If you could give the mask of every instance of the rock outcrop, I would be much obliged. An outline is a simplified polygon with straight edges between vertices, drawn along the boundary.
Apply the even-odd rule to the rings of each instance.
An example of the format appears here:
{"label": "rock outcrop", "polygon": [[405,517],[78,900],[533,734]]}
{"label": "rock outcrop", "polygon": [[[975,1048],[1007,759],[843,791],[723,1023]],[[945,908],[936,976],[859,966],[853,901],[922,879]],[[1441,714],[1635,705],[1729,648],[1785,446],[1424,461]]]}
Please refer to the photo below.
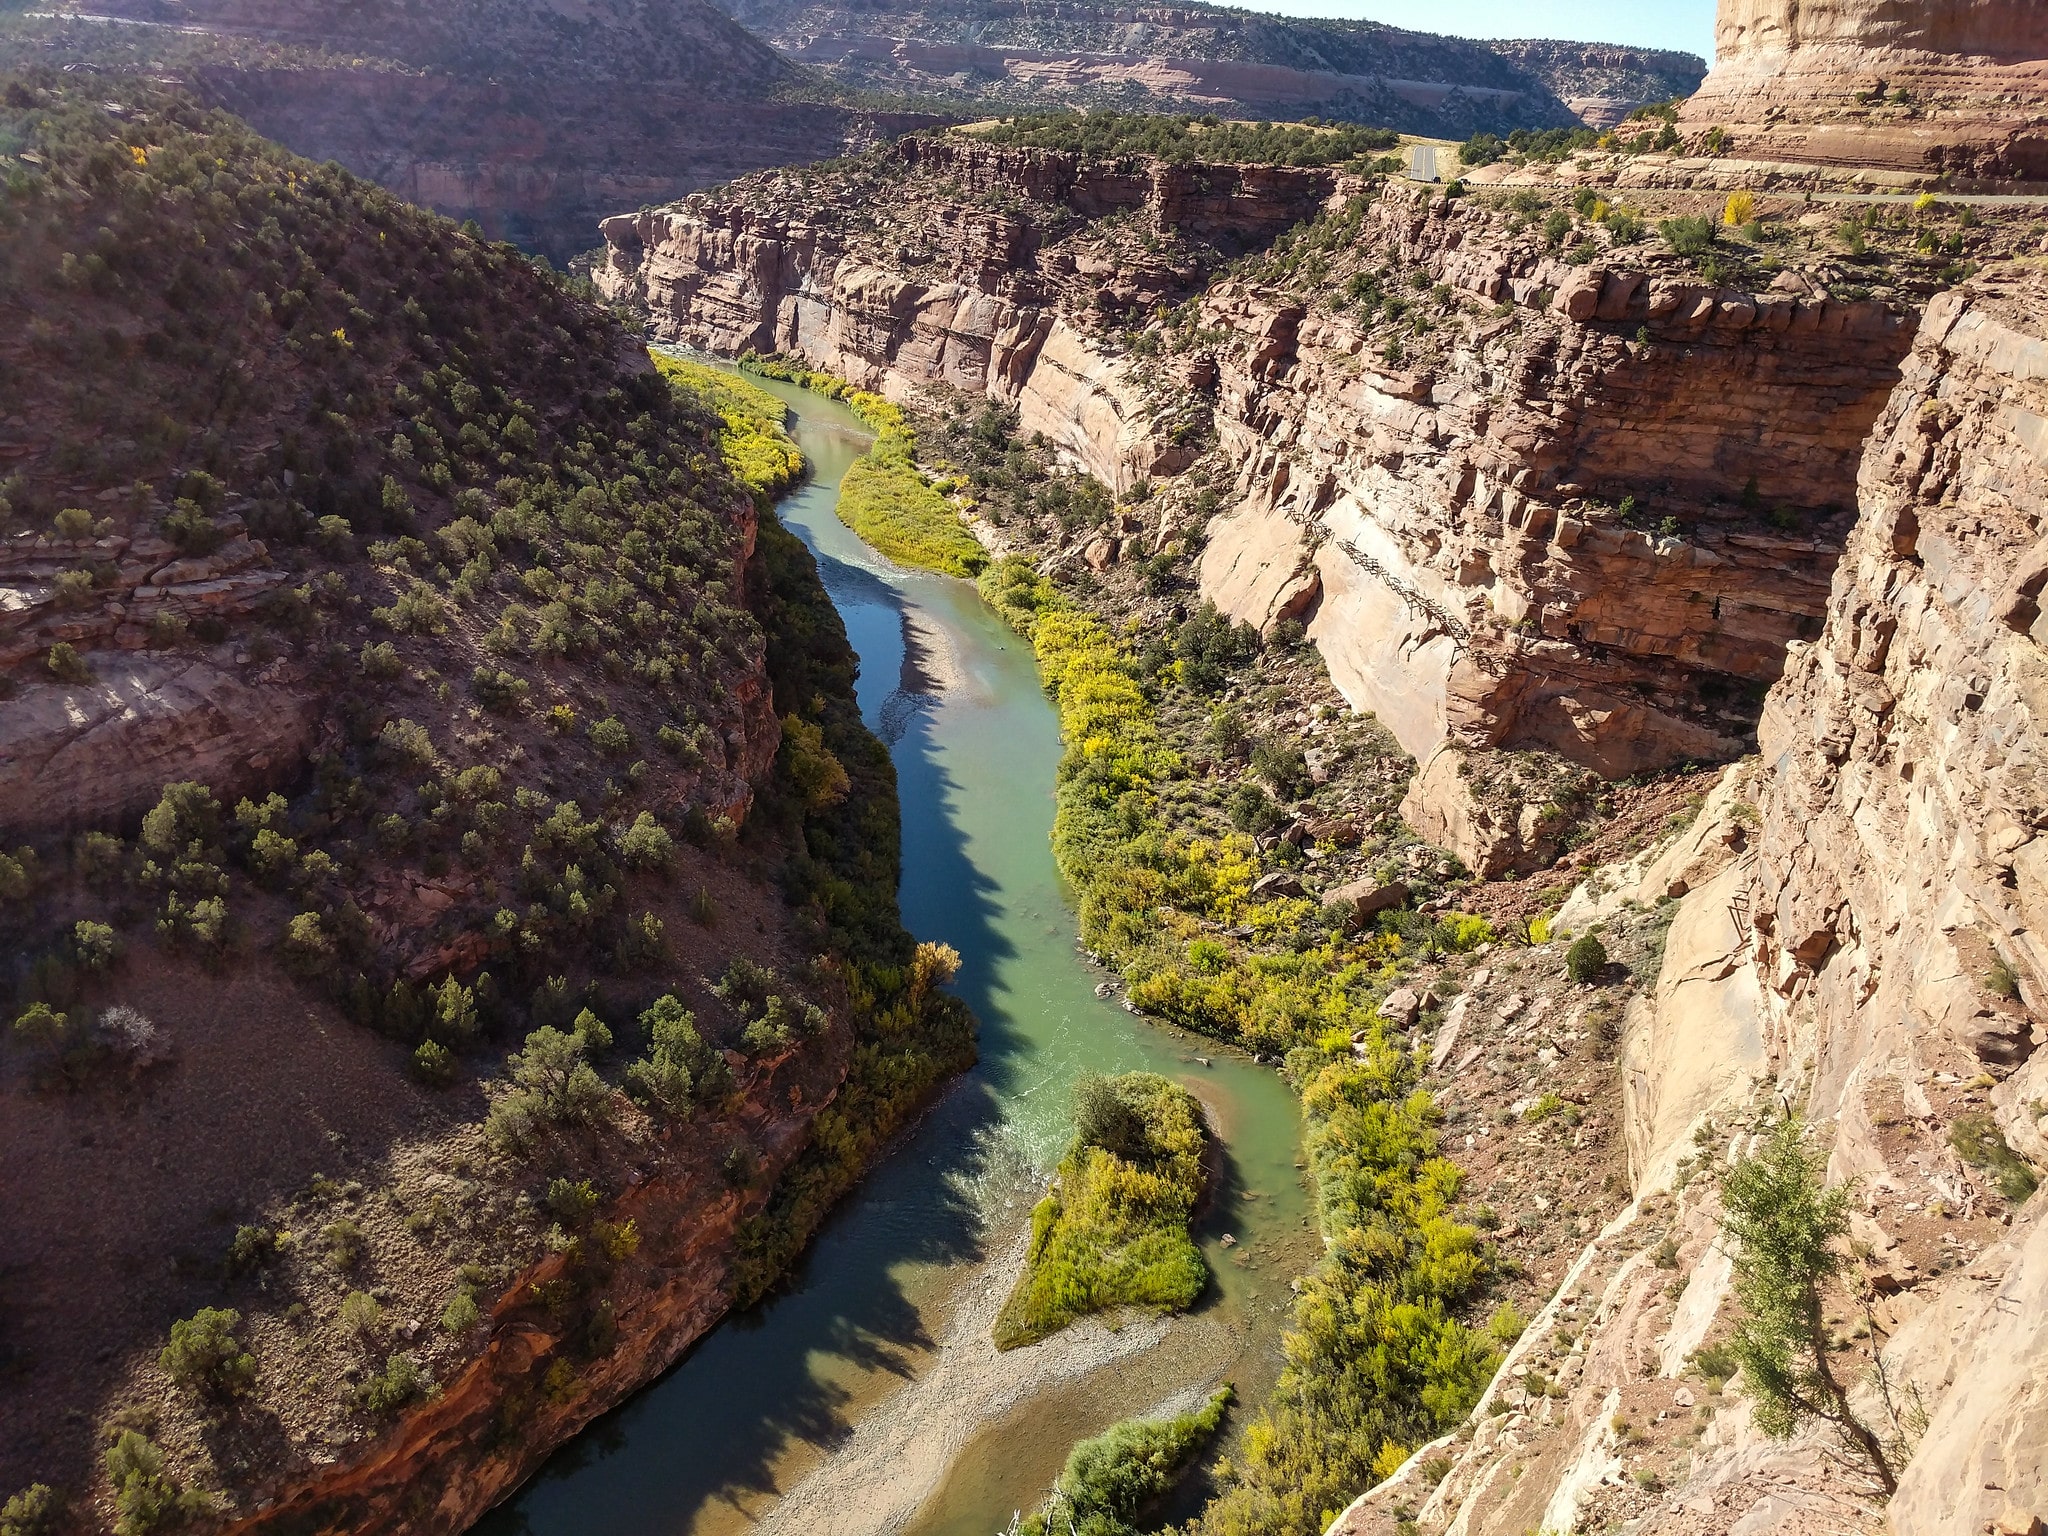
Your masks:
{"label": "rock outcrop", "polygon": [[[1316,212],[1337,184],[1337,172],[1264,166],[1173,165],[1141,158],[1107,164],[1056,151],[1000,148],[947,139],[912,138],[877,156],[854,185],[820,201],[803,172],[764,178],[733,196],[700,195],[671,208],[604,220],[607,259],[594,275],[605,293],[645,303],[656,334],[723,353],[784,351],[884,395],[937,385],[1014,404],[1025,432],[1043,431],[1083,467],[1117,491],[1190,461],[1165,399],[1124,368],[1117,351],[1080,318],[1094,309],[1143,311],[1184,297],[1215,262],[1261,244]],[[1084,238],[1096,220],[1139,220],[1168,238],[1121,253]],[[889,228],[878,234],[874,199],[888,200]]]}
{"label": "rock outcrop", "polygon": [[[2048,1088],[2041,840],[2048,827],[2042,710],[2048,706],[2048,632],[2038,598],[2048,579],[2048,286],[2037,273],[2005,271],[1933,301],[1859,467],[1859,511],[1817,640],[1797,644],[1763,714],[1761,762],[1733,768],[1690,833],[1570,901],[1558,921],[1592,922],[1629,898],[1651,904],[1678,894],[1656,991],[1630,1013],[1622,1069],[1635,1203],[1582,1254],[1552,1306],[1511,1355],[1491,1394],[1512,1411],[1431,1448],[1337,1522],[1343,1536],[1388,1530],[1396,1505],[1418,1503],[1422,1529],[1476,1536],[1625,1515],[1638,1532],[1766,1529],[1936,1534],[2037,1531],[2048,1504],[2048,1405],[2040,1386],[2048,1211],[2023,1160],[2048,1165],[2041,1112]],[[1858,1387],[1857,1411],[1897,1441],[1899,1493],[1883,1506],[1814,1428],[1785,1443],[1761,1435],[1744,1400],[1723,1405],[1683,1458],[1684,1475],[1645,1502],[1629,1475],[1649,1464],[1631,1427],[1691,1415],[1703,1391],[1687,1360],[1728,1318],[1729,1261],[1712,1180],[1692,1183],[1721,1140],[1788,1104],[1802,1108],[1831,1152],[1831,1175],[1854,1182],[1856,1259],[1847,1306],[1861,1307],[1885,1372]],[[1577,1331],[1552,1398],[1503,1400],[1565,1322]],[[1665,1258],[1681,1279],[1662,1287],[1646,1246],[1667,1216]],[[1433,1490],[1416,1469],[1433,1454],[1454,1462]]]}
{"label": "rock outcrop", "polygon": [[87,683],[36,685],[0,711],[0,830],[11,836],[130,821],[155,803],[166,783],[197,779],[228,800],[298,777],[317,730],[320,700],[292,665],[274,664],[246,678],[230,659],[159,653],[140,655],[87,652],[82,658],[92,677]]}
{"label": "rock outcrop", "polygon": [[2032,0],[1971,0],[1939,5],[1876,0],[1720,0],[1715,67],[1683,110],[1682,121],[1695,128],[1723,128],[1726,152],[1751,160],[1881,167],[1977,181],[2048,180],[2048,13]]}
{"label": "rock outcrop", "polygon": [[[1447,357],[1390,362],[1357,323],[1239,282],[1219,283],[1203,297],[1203,326],[1230,339],[1217,347],[1216,431],[1237,472],[1236,512],[1215,525],[1201,565],[1204,591],[1234,616],[1267,626],[1312,562],[1320,594],[1308,626],[1349,700],[1380,715],[1419,759],[1447,740],[1465,747],[1544,747],[1610,776],[1739,751],[1749,726],[1739,695],[1774,679],[1787,642],[1817,631],[1863,439],[1892,385],[1911,322],[1875,304],[1725,290],[1639,257],[1577,267],[1509,239],[1484,210],[1385,196],[1369,212],[1365,238],[1420,280],[1502,307]],[[1622,511],[1654,507],[1655,526]]]}
{"label": "rock outcrop", "polygon": [[[864,169],[820,183],[804,174],[757,178],[729,194],[606,221],[601,287],[645,303],[659,334],[722,352],[785,351],[885,394],[935,386],[998,399],[1116,491],[1187,466],[1212,426],[1235,495],[1207,532],[1202,595],[1267,632],[1289,618],[1304,621],[1349,701],[1382,717],[1418,759],[1438,748],[1544,748],[1609,776],[1740,753],[1789,641],[1817,634],[1864,438],[1894,383],[1912,321],[1873,300],[1837,300],[1795,278],[1762,294],[1707,284],[1677,259],[1618,249],[1594,259],[1563,259],[1498,210],[1386,190],[1364,210],[1359,246],[1477,318],[1457,345],[1390,358],[1363,322],[1248,278],[1202,283],[1223,257],[1265,245],[1307,214],[1364,193],[1363,183],[1326,170],[1083,162],[1050,151],[995,148],[956,138],[908,140]],[[1147,315],[1201,290],[1196,328],[1214,344],[1178,362],[1133,353],[1106,318]]]}

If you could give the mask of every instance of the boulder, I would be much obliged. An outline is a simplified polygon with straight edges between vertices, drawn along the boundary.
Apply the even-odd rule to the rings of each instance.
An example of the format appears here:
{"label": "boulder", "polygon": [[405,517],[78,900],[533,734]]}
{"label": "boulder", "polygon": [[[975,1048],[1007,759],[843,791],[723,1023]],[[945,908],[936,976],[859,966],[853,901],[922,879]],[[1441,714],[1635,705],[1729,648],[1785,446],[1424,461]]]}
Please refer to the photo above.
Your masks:
{"label": "boulder", "polygon": [[1346,883],[1328,890],[1323,897],[1324,907],[1348,907],[1347,926],[1355,930],[1363,925],[1379,912],[1400,907],[1409,900],[1410,890],[1406,884],[1398,881],[1382,883],[1376,880],[1366,879]]}
{"label": "boulder", "polygon": [[1303,896],[1304,889],[1299,879],[1292,874],[1284,871],[1275,871],[1261,876],[1253,882],[1252,893],[1255,898],[1266,899]]}
{"label": "boulder", "polygon": [[1413,1026],[1423,1007],[1423,997],[1412,988],[1403,986],[1388,994],[1378,1006],[1379,1015],[1388,1022],[1405,1029]]}

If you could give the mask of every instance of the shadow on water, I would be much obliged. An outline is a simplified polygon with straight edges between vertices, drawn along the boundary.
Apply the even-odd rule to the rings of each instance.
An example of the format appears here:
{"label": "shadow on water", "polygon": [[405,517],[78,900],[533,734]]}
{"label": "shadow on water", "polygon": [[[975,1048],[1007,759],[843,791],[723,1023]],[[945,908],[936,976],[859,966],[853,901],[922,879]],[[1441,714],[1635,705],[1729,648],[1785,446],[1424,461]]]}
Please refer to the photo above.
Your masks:
{"label": "shadow on water", "polygon": [[[714,1328],[664,1377],[561,1450],[519,1494],[477,1526],[487,1536],[724,1536],[746,1530],[900,1384],[930,1366],[953,1293],[1016,1230],[1068,1136],[1067,1087],[1079,1073],[1145,1069],[1173,1074],[1202,1097],[1223,1148],[1215,1200],[1197,1228],[1217,1281],[1204,1308],[1222,1308],[1240,1389],[1257,1394],[1278,1368],[1277,1341],[1308,1210],[1298,1171],[1298,1121],[1292,1097],[1273,1074],[1127,1015],[1109,996],[1109,978],[1077,955],[1073,912],[1046,845],[1061,745],[1027,645],[1001,626],[964,582],[895,569],[868,550],[834,515],[838,481],[871,438],[841,405],[776,386],[796,408],[795,430],[814,476],[781,505],[782,520],[810,546],[862,666],[855,687],[864,719],[891,745],[902,811],[902,919],[914,934],[952,944],[963,956],[955,988],[981,1018],[980,1059],[842,1205],[774,1296]],[[936,1495],[931,1512],[949,1533],[992,1530],[1042,1489],[1073,1439],[1219,1368],[1223,1361],[1181,1361],[1168,1383],[1164,1357],[1106,1389],[1076,1383],[1037,1424],[1033,1455],[990,1445],[986,1478]]]}
{"label": "shadow on water", "polygon": [[[906,1381],[936,1345],[918,1303],[918,1281],[983,1260],[989,1190],[1015,1184],[1022,1169],[1002,1137],[998,1102],[979,1073],[958,1082],[832,1219],[776,1291],[758,1306],[730,1316],[663,1378],[561,1449],[518,1497],[475,1527],[486,1536],[544,1536],[577,1529],[631,1536],[677,1536],[710,1523],[721,1506],[742,1517],[776,1492],[775,1467],[798,1444],[827,1452],[851,1434],[854,1409],[877,1375]],[[823,500],[824,516],[845,463],[835,463],[840,435],[804,434],[817,473],[782,511],[820,556],[820,571],[862,660],[861,703],[871,728],[888,729],[905,815],[905,867],[923,906],[946,912],[945,934],[964,956],[956,989],[986,1022],[998,1019],[990,979],[1016,949],[999,928],[993,883],[974,867],[955,813],[962,789],[934,749],[930,705],[901,596],[872,571],[817,550],[805,526],[806,501]],[[1019,1047],[1013,1031],[985,1023],[980,1050],[994,1060]]]}

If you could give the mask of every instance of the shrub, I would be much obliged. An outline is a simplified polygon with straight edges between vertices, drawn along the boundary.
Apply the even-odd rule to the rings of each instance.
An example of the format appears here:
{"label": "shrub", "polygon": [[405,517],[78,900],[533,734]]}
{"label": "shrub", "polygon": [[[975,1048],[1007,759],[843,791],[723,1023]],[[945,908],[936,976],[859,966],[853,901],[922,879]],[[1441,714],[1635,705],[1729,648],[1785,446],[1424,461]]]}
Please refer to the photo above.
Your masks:
{"label": "shrub", "polygon": [[1565,957],[1568,975],[1574,983],[1585,984],[1595,981],[1605,970],[1609,962],[1607,951],[1597,936],[1587,933],[1576,939],[1568,949]]}
{"label": "shrub", "polygon": [[1950,1145],[1965,1162],[1988,1173],[1992,1182],[2004,1198],[2017,1205],[2031,1197],[2038,1185],[2038,1179],[2030,1165],[2011,1149],[1997,1123],[1988,1113],[1973,1113],[1959,1116],[1950,1127]]}
{"label": "shrub", "polygon": [[1897,1487],[1890,1456],[1880,1437],[1853,1412],[1845,1386],[1834,1377],[1824,1295],[1847,1262],[1838,1245],[1849,1225],[1849,1187],[1824,1184],[1825,1153],[1805,1149],[1800,1120],[1789,1115],[1749,1154],[1728,1168],[1721,1183],[1728,1231],[1736,1240],[1734,1291],[1742,1311],[1731,1346],[1756,1405],[1755,1422],[1770,1437],[1786,1439],[1808,1419],[1817,1418],[1833,1426],[1851,1457],[1862,1462],[1889,1496]]}
{"label": "shrub", "polygon": [[422,1042],[414,1051],[411,1060],[411,1066],[416,1079],[431,1087],[444,1089],[452,1084],[457,1072],[457,1060],[453,1052],[437,1040],[430,1039]]}
{"label": "shrub", "polygon": [[602,757],[619,758],[628,754],[632,748],[632,740],[630,732],[624,724],[615,718],[608,718],[593,723],[589,728],[589,736],[593,747]]}
{"label": "shrub", "polygon": [[211,553],[225,541],[226,534],[197,502],[186,498],[176,500],[173,509],[162,521],[161,526],[166,537],[187,556],[201,556]]}
{"label": "shrub", "polygon": [[477,1326],[481,1315],[473,1292],[466,1286],[456,1291],[441,1315],[440,1326],[449,1334],[459,1336],[468,1332]]}
{"label": "shrub", "polygon": [[645,1054],[626,1069],[627,1088],[634,1098],[648,1107],[679,1118],[688,1114],[698,1076],[705,1068],[711,1055],[695,1027],[695,1017],[672,995],[662,996],[639,1019],[649,1038]]}
{"label": "shrub", "polygon": [[160,1366],[173,1381],[207,1399],[226,1400],[242,1395],[255,1383],[256,1363],[234,1334],[241,1315],[232,1309],[206,1308],[172,1325],[168,1344],[159,1357]]}
{"label": "shrub", "polygon": [[47,669],[56,680],[63,683],[76,685],[91,682],[93,675],[88,665],[73,646],[67,642],[58,642],[50,647],[46,660]]}
{"label": "shrub", "polygon": [[338,1271],[345,1272],[352,1270],[360,1263],[366,1252],[368,1244],[366,1235],[358,1224],[345,1216],[328,1224],[321,1230],[321,1239],[329,1264]]}
{"label": "shrub", "polygon": [[55,579],[53,598],[59,609],[76,611],[91,605],[95,583],[90,570],[70,570],[59,573]]}
{"label": "shrub", "polygon": [[388,641],[364,644],[360,654],[360,668],[364,675],[381,680],[394,679],[403,672],[403,665],[394,646]]}
{"label": "shrub", "polygon": [[1698,257],[1707,254],[1716,242],[1715,225],[1706,217],[1683,216],[1664,220],[1658,224],[1659,234],[1675,253],[1683,256]]}
{"label": "shrub", "polygon": [[411,719],[400,717],[387,722],[379,734],[378,743],[381,753],[394,762],[417,767],[433,766],[439,759],[439,754],[427,729]]}
{"label": "shrub", "polygon": [[230,1279],[241,1277],[269,1264],[277,1255],[277,1233],[272,1229],[263,1225],[245,1224],[238,1227],[225,1256],[224,1267]]}
{"label": "shrub", "polygon": [[1745,190],[1739,190],[1730,194],[1725,203],[1722,215],[1722,222],[1725,227],[1737,228],[1747,225],[1755,218],[1756,199],[1753,194]]}
{"label": "shrub", "polygon": [[89,510],[70,506],[59,511],[53,519],[52,528],[57,538],[69,541],[82,541],[92,538],[94,530],[94,518]]}
{"label": "shrub", "polygon": [[336,945],[326,932],[321,916],[314,912],[303,912],[290,919],[280,945],[281,959],[287,970],[303,979],[317,980],[330,974],[339,958]]}
{"label": "shrub", "polygon": [[523,704],[529,692],[529,686],[526,681],[507,671],[478,666],[472,674],[472,691],[483,706],[494,713],[508,714],[516,712]]}
{"label": "shrub", "polygon": [[994,1325],[997,1348],[1012,1348],[1048,1336],[1081,1315],[1125,1304],[1173,1311],[1192,1305],[1208,1281],[1207,1268],[1187,1234],[1187,1223],[1203,1183],[1202,1158],[1207,1139],[1197,1104],[1188,1091],[1155,1074],[1135,1073],[1112,1078],[1083,1077],[1075,1089],[1076,1138],[1060,1165],[1056,1188],[1035,1208],[1028,1265]]}
{"label": "shrub", "polygon": [[47,1485],[38,1483],[29,1486],[10,1496],[0,1508],[0,1536],[49,1536],[55,1529],[63,1508],[63,1500]]}
{"label": "shrub", "polygon": [[564,1177],[557,1177],[551,1181],[546,1191],[543,1202],[547,1211],[568,1229],[580,1229],[591,1217],[601,1203],[602,1197],[594,1184],[587,1179],[573,1181]]}
{"label": "shrub", "polygon": [[1272,790],[1280,799],[1294,799],[1308,790],[1309,778],[1305,755],[1301,747],[1291,742],[1269,741],[1260,742],[1252,751],[1251,768]]}
{"label": "shrub", "polygon": [[376,1298],[365,1292],[354,1291],[344,1298],[338,1313],[338,1321],[345,1330],[366,1341],[380,1329],[384,1316],[384,1308]]}
{"label": "shrub", "polygon": [[136,1429],[123,1429],[102,1457],[112,1488],[116,1517],[114,1528],[115,1536],[146,1536],[211,1510],[211,1501],[197,1493],[183,1490],[164,1470],[163,1452]]}
{"label": "shrub", "polygon": [[543,1025],[527,1035],[520,1051],[507,1058],[515,1088],[531,1096],[535,1110],[551,1121],[566,1123],[586,1123],[603,1117],[610,1091],[584,1058],[587,1045],[585,1038]]}
{"label": "shrub", "polygon": [[86,971],[103,974],[111,969],[121,957],[123,946],[120,937],[110,925],[82,918],[73,925],[72,950],[77,963]]}
{"label": "shrub", "polygon": [[650,812],[641,811],[630,826],[619,835],[617,841],[621,859],[631,867],[645,869],[667,868],[674,859],[674,843],[669,833]]}
{"label": "shrub", "polygon": [[1172,1488],[1186,1468],[1217,1433],[1234,1394],[1226,1384],[1201,1409],[1167,1420],[1126,1420],[1073,1448],[1044,1511],[1019,1524],[1019,1536],[1066,1536],[1071,1529],[1093,1536],[1122,1536],[1137,1529],[1140,1518]]}
{"label": "shrub", "polygon": [[794,787],[806,811],[815,814],[841,802],[850,791],[850,779],[842,762],[824,745],[822,728],[793,714],[784,718],[782,742],[778,762]]}
{"label": "shrub", "polygon": [[412,1359],[404,1354],[391,1354],[383,1371],[372,1376],[357,1389],[357,1403],[362,1410],[375,1417],[390,1417],[430,1390],[431,1382]]}

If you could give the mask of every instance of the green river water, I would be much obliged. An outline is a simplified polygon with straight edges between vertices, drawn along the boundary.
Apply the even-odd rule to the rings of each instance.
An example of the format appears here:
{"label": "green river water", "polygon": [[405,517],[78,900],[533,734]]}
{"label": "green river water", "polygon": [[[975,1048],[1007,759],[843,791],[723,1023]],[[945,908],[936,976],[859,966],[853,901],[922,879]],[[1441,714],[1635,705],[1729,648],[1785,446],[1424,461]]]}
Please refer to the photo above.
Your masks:
{"label": "green river water", "polygon": [[952,943],[964,957],[957,987],[981,1019],[980,1060],[835,1213],[787,1283],[760,1306],[728,1318],[665,1376],[562,1449],[520,1493],[478,1527],[487,1536],[715,1536],[749,1529],[805,1477],[830,1477],[832,1454],[866,1415],[889,1413],[891,1397],[934,1362],[955,1299],[1014,1238],[1068,1137],[1068,1086],[1081,1073],[1149,1069],[1174,1076],[1198,1094],[1226,1151],[1224,1176],[1196,1231],[1216,1279],[1202,1307],[1204,1347],[1175,1349],[1176,1332],[1138,1358],[1044,1390],[952,1451],[944,1478],[906,1528],[917,1536],[991,1536],[1041,1497],[1074,1440],[1226,1375],[1252,1405],[1273,1380],[1292,1276],[1311,1266],[1316,1246],[1298,1161],[1298,1105],[1275,1074],[1208,1042],[1148,1024],[1096,990],[1109,977],[1077,949],[1075,918],[1048,846],[1060,739],[1028,646],[985,607],[969,582],[899,568],[863,545],[834,515],[838,481],[872,437],[840,403],[763,380],[793,407],[792,429],[813,473],[779,508],[784,522],[810,545],[861,660],[860,707],[895,755],[903,815],[902,918],[917,936]]}

